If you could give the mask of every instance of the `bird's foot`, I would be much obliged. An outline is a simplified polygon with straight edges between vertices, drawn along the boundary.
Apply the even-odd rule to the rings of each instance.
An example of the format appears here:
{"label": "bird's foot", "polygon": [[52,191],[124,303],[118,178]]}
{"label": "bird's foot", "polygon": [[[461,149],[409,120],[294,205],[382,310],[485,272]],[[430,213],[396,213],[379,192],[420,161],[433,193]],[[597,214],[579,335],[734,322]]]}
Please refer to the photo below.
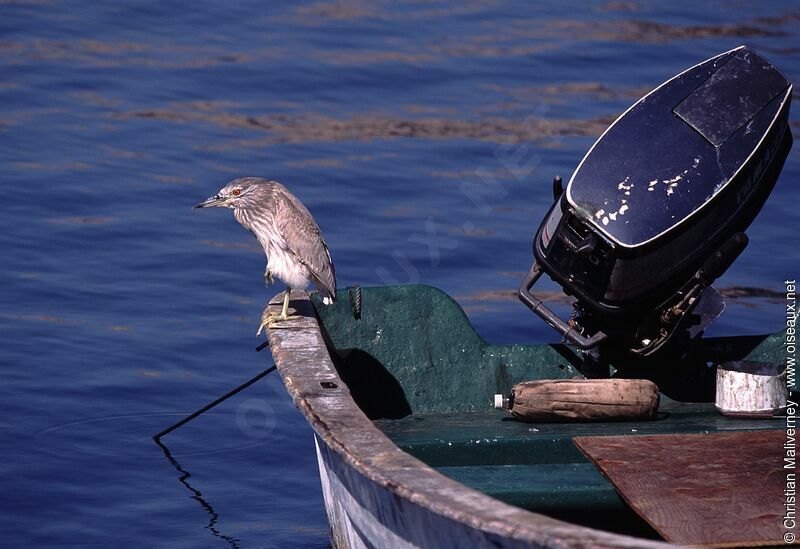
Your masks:
{"label": "bird's foot", "polygon": [[267,328],[271,329],[277,326],[276,324],[297,320],[303,318],[302,316],[293,314],[268,314],[266,311],[262,317],[262,321],[256,334],[258,336]]}
{"label": "bird's foot", "polygon": [[268,270],[267,270],[265,274],[265,280],[268,285],[276,284],[275,283],[275,282],[273,274]]}

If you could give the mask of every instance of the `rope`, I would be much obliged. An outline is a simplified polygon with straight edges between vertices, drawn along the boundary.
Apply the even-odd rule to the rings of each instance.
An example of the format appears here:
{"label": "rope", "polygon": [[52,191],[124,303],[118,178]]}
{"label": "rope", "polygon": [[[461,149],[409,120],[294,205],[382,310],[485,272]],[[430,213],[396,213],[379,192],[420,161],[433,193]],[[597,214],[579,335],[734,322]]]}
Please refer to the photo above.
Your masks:
{"label": "rope", "polygon": [[354,317],[357,321],[361,318],[362,306],[362,299],[361,290],[360,286],[355,282],[348,290],[351,307],[353,311]]}

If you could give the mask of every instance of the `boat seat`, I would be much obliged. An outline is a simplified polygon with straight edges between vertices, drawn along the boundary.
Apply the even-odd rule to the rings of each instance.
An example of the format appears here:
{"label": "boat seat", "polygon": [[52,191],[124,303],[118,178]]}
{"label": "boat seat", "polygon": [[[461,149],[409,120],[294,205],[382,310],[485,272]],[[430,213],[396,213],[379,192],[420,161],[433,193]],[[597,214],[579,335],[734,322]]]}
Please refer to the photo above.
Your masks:
{"label": "boat seat", "polygon": [[504,411],[452,414],[418,414],[395,420],[378,420],[374,423],[399,447],[450,478],[504,502],[553,517],[593,527],[658,539],[658,535],[623,502],[612,485],[572,442],[575,436],[698,433],[775,428],[781,426],[781,420],[723,418],[710,403],[679,403],[667,400],[661,407],[660,419],[652,421],[580,423],[526,423],[514,420]]}
{"label": "boat seat", "polygon": [[739,430],[773,429],[780,425],[780,419],[767,420],[724,417],[717,413],[712,403],[681,403],[665,400],[661,405],[658,419],[651,421],[576,423],[526,423],[514,420],[507,412],[497,410],[477,413],[412,415],[398,420],[377,420],[374,424],[402,449],[434,467],[469,466],[487,466],[544,463],[588,463],[571,441],[576,436],[669,434],[697,433]]}

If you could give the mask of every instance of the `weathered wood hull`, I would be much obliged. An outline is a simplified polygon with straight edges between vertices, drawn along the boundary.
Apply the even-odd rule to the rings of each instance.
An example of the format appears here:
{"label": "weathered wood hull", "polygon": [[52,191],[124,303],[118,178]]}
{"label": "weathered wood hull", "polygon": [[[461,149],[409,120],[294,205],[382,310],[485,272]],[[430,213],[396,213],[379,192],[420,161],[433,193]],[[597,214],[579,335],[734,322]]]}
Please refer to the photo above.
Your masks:
{"label": "weathered wood hull", "polygon": [[[399,448],[360,409],[334,367],[311,303],[306,294],[296,292],[291,305],[303,318],[269,330],[269,340],[278,370],[291,396],[314,430],[326,508],[330,522],[335,547],[409,547],[432,548],[495,547],[508,548],[529,547],[656,548],[670,546],[663,543],[606,532],[564,522],[505,503],[455,481]],[[269,306],[278,309],[282,296],[278,296]]]}

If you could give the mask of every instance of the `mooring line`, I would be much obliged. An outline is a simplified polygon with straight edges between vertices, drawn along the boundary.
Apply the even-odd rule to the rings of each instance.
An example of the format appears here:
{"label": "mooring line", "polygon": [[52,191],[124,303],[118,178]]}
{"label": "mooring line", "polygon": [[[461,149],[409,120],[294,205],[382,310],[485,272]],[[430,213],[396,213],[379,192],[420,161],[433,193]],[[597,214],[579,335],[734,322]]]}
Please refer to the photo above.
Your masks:
{"label": "mooring line", "polygon": [[160,445],[160,438],[188,422],[246,388],[275,370],[277,366],[273,366],[260,373],[243,384],[230,391],[207,405],[181,420],[160,432],[153,437],[154,441]]}

